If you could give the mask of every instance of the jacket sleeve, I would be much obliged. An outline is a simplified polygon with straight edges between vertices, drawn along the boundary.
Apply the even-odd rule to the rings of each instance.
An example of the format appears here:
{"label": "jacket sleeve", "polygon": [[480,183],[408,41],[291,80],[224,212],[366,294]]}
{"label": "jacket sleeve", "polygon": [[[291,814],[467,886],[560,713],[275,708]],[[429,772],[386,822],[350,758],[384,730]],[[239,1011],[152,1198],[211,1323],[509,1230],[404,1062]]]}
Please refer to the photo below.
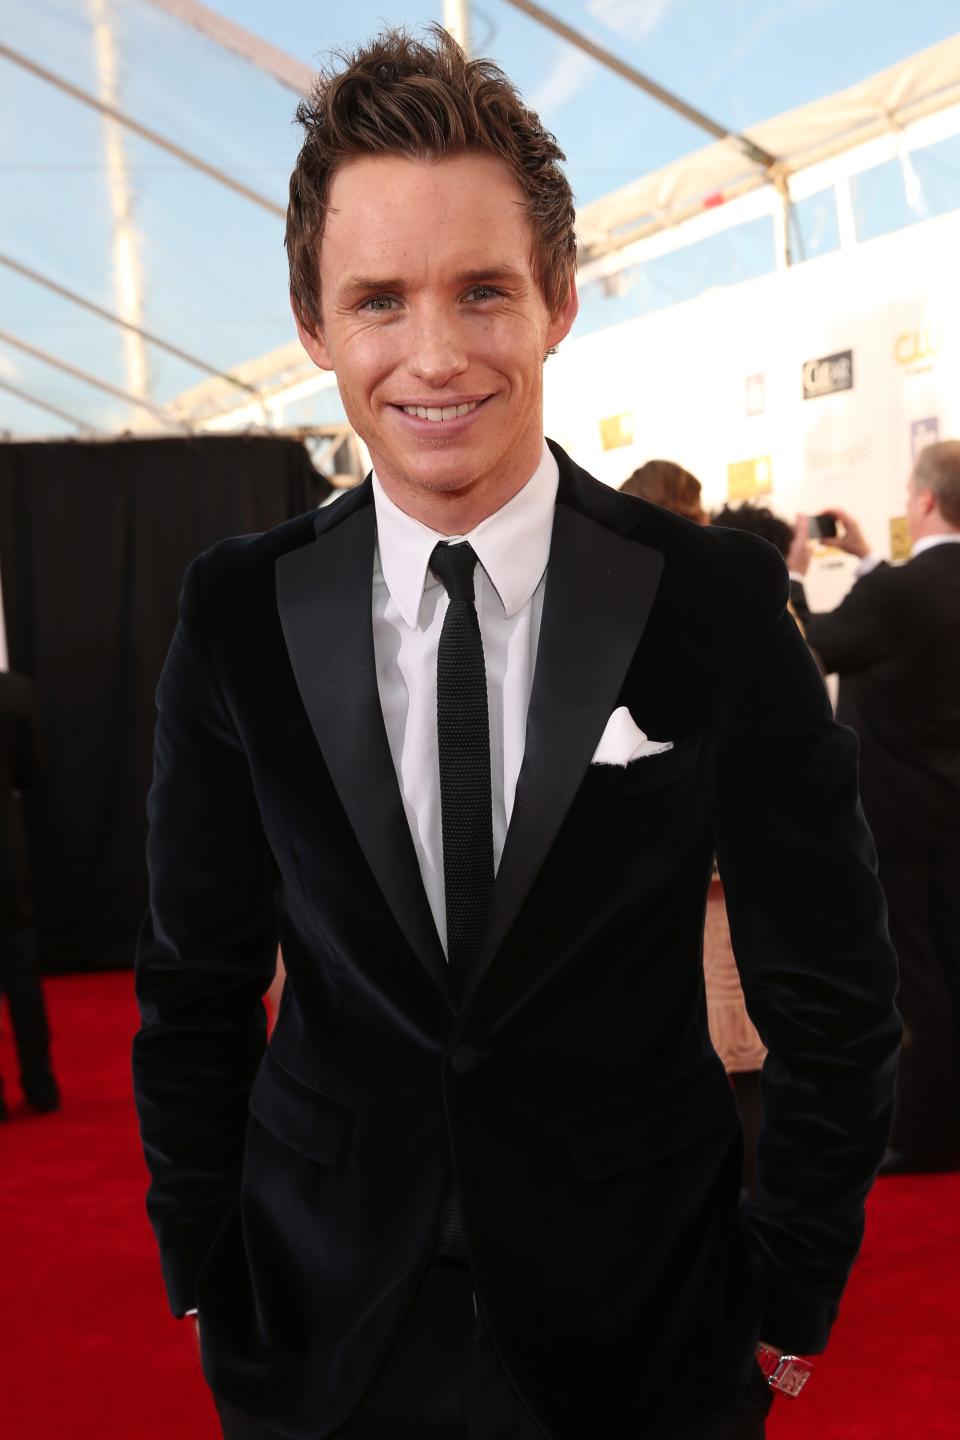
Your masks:
{"label": "jacket sleeve", "polygon": [[749,1012],[769,1052],[762,1074],[763,1119],[758,1152],[758,1198],[745,1206],[744,1218],[765,1291],[762,1339],[799,1354],[823,1349],[864,1230],[864,1202],[882,1157],[889,1129],[900,1024],[894,1006],[896,963],[887,935],[885,906],[876,876],[875,852],[857,797],[857,739],[833,720],[824,685],[786,604],[787,576],[772,550],[757,554],[758,581],[738,631],[718,727],[716,815],[718,860],[725,891],[733,945]]}
{"label": "jacket sleeve", "polygon": [[159,1242],[170,1304],[177,1315],[194,1306],[196,1274],[238,1191],[250,1086],[265,1045],[265,1015],[262,997],[275,971],[277,933],[272,862],[262,830],[245,756],[204,635],[201,590],[209,557],[201,557],[188,572],[181,597],[179,621],[158,687],[154,777],[148,800],[150,900],[137,945],[136,982],[141,1021],[133,1052],[134,1087],[150,1181],[147,1208]]}
{"label": "jacket sleeve", "polygon": [[857,580],[837,607],[833,611],[817,613],[799,611],[805,628],[808,643],[819,657],[827,674],[846,674],[875,663],[890,653],[889,626],[885,623],[886,595],[891,569],[884,562]]}

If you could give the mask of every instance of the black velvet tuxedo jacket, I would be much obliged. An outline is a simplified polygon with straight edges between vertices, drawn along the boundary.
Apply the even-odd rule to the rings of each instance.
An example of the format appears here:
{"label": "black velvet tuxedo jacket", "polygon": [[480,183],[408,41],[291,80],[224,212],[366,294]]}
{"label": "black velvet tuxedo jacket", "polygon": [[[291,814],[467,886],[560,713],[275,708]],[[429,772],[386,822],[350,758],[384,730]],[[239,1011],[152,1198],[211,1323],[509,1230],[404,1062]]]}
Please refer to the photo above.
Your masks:
{"label": "black velvet tuxedo jacket", "polygon": [[[557,1440],[664,1435],[728,1404],[750,1381],[756,1335],[803,1353],[823,1347],[862,1233],[863,1203],[886,1141],[897,1036],[894,964],[856,786],[856,739],[834,723],[819,675],[786,605],[787,575],[773,548],[743,533],[704,529],[597,483],[557,450],[560,480],[523,766],[479,962],[456,1014],[383,728],[370,619],[376,520],[369,481],[327,509],[208,551],[187,573],[178,628],[161,682],[149,849],[152,898],[137,957],[142,1026],[135,1044],[135,1086],[152,1182],[148,1203],[175,1312],[198,1304],[205,1371],[214,1389],[268,1426],[301,1440],[330,1434],[356,1406],[388,1351],[432,1250],[452,1175],[458,1183],[477,1294],[504,1366],[547,1434]],[[759,1202],[740,1208],[740,1125],[729,1085],[708,1038],[700,956],[705,902],[716,850],[749,1008],[768,1048]],[[647,735],[674,748],[623,768],[590,765],[609,715],[624,704]],[[288,977],[277,1026],[266,1052],[262,1000],[281,939]]]}
{"label": "black velvet tuxedo jacket", "polygon": [[880,565],[858,580],[835,611],[811,615],[801,590],[798,607],[810,642],[828,671],[840,675],[837,720],[855,730],[860,740],[860,782],[866,814],[881,852],[926,852],[960,847],[960,543],[945,543],[931,547],[901,566]]}

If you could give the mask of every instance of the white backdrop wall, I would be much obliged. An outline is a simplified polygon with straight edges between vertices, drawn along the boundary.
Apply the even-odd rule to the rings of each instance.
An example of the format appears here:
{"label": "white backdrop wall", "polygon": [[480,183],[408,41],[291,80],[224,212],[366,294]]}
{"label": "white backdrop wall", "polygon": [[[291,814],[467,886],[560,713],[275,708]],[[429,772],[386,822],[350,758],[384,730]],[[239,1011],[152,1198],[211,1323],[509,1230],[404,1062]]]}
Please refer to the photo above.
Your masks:
{"label": "white backdrop wall", "polygon": [[[692,301],[567,342],[546,366],[546,428],[587,470],[617,486],[639,465],[654,456],[677,460],[700,478],[707,507],[714,510],[727,499],[730,464],[769,459],[772,492],[755,498],[788,519],[835,505],[856,515],[879,554],[891,555],[890,521],[904,513],[905,488],[914,449],[928,439],[960,437],[960,213],[954,213],[760,279],[706,293]],[[835,551],[823,550],[812,565],[807,587],[814,608],[831,608],[851,584],[852,563]],[[825,370],[813,371],[808,363],[849,352],[853,386],[804,398],[804,382],[824,385]],[[621,415],[632,443],[605,449],[600,421]],[[843,384],[847,363],[840,359],[833,376]]]}

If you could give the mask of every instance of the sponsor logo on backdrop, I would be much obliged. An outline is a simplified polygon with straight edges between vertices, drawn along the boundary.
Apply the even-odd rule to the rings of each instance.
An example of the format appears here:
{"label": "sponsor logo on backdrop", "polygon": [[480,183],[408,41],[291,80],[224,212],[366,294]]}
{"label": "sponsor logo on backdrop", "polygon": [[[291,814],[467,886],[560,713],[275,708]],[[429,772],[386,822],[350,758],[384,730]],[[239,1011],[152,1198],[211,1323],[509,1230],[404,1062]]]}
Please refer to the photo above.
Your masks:
{"label": "sponsor logo on backdrop", "polygon": [[921,450],[938,441],[940,437],[940,422],[938,417],[929,417],[929,418],[912,421],[910,428],[911,458],[915,458]]}
{"label": "sponsor logo on backdrop", "polygon": [[942,347],[942,330],[940,326],[934,325],[900,332],[894,343],[894,357],[898,365],[909,374],[922,373],[931,369]]}
{"label": "sponsor logo on backdrop", "polygon": [[746,377],[745,385],[745,410],[747,416],[756,416],[765,413],[765,375],[761,373]]}
{"label": "sponsor logo on backdrop", "polygon": [[728,499],[732,501],[748,499],[771,492],[773,487],[772,480],[772,462],[770,456],[762,456],[742,461],[729,463],[727,467],[728,487]]}
{"label": "sponsor logo on backdrop", "polygon": [[633,413],[623,413],[601,419],[599,423],[602,448],[606,451],[633,444],[634,436]]}
{"label": "sponsor logo on backdrop", "polygon": [[909,559],[912,551],[912,540],[907,519],[904,515],[890,518],[889,525],[891,560],[895,562]]}
{"label": "sponsor logo on backdrop", "polygon": [[849,470],[869,459],[872,449],[871,439],[867,436],[862,436],[845,447],[829,448],[809,444],[805,452],[805,464],[807,473],[841,470]]}
{"label": "sponsor logo on backdrop", "polygon": [[819,397],[853,388],[853,350],[847,350],[827,356],[809,360],[804,363],[802,372],[803,396],[805,400]]}

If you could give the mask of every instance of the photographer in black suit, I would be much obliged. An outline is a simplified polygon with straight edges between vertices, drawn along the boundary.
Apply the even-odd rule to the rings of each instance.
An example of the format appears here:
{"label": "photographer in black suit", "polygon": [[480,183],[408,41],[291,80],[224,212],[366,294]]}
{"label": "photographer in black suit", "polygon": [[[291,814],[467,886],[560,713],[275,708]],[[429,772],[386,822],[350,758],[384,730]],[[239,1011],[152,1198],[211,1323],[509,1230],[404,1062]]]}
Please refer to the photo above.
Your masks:
{"label": "photographer in black suit", "polygon": [[[59,1097],[49,1058],[49,1031],[37,963],[36,925],[29,880],[29,865],[20,794],[36,785],[42,766],[42,742],[36,692],[29,678],[18,674],[0,671],[0,987],[5,992],[19,1060],[22,1089],[29,1106],[43,1114],[58,1109]],[[0,1092],[0,1119],[6,1119],[6,1105]]]}
{"label": "photographer in black suit", "polygon": [[[840,675],[837,719],[856,730],[861,745],[860,774],[863,805],[875,837],[901,973],[900,1005],[905,1025],[892,1144],[884,1165],[886,1171],[955,1169],[960,1163],[960,543],[960,440],[931,445],[919,454],[908,486],[906,514],[914,545],[910,561],[898,567],[874,559],[857,521],[842,511],[833,511],[843,531],[832,543],[861,558],[857,581],[842,603],[831,613],[810,615],[800,586],[794,593],[811,644],[827,671]],[[810,556],[803,516],[789,560],[791,572],[805,571]]]}

